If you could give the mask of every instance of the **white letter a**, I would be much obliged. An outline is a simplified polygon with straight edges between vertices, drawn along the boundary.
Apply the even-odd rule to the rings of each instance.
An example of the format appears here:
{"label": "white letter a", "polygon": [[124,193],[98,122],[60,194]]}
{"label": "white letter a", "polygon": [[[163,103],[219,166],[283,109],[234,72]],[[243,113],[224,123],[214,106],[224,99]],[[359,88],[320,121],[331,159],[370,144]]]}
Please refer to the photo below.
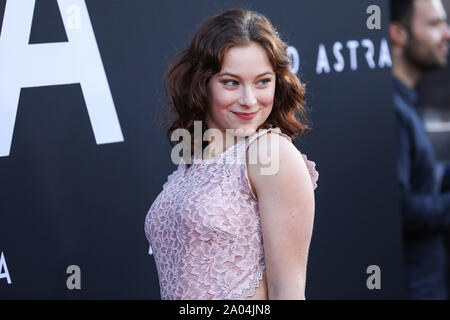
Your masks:
{"label": "white letter a", "polygon": [[366,282],[367,288],[371,290],[374,289],[381,289],[381,270],[379,266],[375,265],[369,265],[366,271],[367,274],[371,274],[368,278]]}
{"label": "white letter a", "polygon": [[[11,281],[9,272],[7,267],[6,260],[5,260],[3,252],[1,252],[0,259],[0,279],[5,278],[7,279],[8,284],[11,284]],[[4,270],[4,272],[1,271]]]}
{"label": "white letter a", "polygon": [[381,10],[379,6],[377,5],[370,5],[367,9],[367,14],[371,14],[372,15],[367,18],[366,24],[367,28],[371,30],[376,29],[381,29]]}
{"label": "white letter a", "polygon": [[[67,36],[68,42],[28,44],[30,36],[35,0],[6,1],[3,24],[0,37],[0,157],[9,156],[21,88],[80,83],[89,116],[97,144],[102,144],[123,141],[123,136],[92,27],[86,5],[84,0],[57,0]],[[78,14],[75,26],[73,13]]]}

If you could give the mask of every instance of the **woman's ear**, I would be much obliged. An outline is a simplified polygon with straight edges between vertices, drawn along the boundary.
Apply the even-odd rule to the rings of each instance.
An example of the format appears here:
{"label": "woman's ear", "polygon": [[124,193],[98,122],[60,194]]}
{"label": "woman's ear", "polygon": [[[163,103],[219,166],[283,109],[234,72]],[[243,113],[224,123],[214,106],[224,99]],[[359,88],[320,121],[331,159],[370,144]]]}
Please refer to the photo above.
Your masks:
{"label": "woman's ear", "polygon": [[405,26],[399,23],[395,22],[394,22],[390,24],[390,26],[389,30],[391,41],[393,46],[396,46],[402,48],[407,44],[408,38],[408,34]]}

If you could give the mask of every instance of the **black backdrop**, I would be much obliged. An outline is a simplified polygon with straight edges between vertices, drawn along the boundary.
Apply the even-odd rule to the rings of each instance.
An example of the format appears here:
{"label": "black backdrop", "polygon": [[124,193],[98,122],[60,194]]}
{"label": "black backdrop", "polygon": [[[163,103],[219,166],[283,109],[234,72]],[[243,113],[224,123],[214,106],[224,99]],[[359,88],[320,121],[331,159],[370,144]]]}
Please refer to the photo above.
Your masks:
{"label": "black backdrop", "polygon": [[[401,226],[395,168],[395,123],[391,97],[392,87],[389,63],[378,61],[382,40],[387,41],[389,15],[387,1],[378,0],[254,1],[220,1],[68,0],[76,5],[86,4],[123,137],[122,141],[97,143],[80,83],[23,87],[20,92],[10,149],[0,159],[0,249],[9,272],[11,283],[4,277],[4,265],[0,272],[0,298],[57,298],[66,299],[89,298],[160,298],[156,269],[144,233],[144,217],[174,167],[170,160],[170,147],[165,137],[165,125],[159,117],[164,102],[163,75],[169,58],[188,44],[196,28],[206,17],[232,7],[241,5],[267,15],[291,47],[297,48],[301,60],[298,75],[307,85],[312,131],[297,141],[297,147],[316,163],[320,175],[316,192],[316,215],[309,262],[306,296],[311,299],[404,298]],[[40,44],[68,41],[57,0],[36,0],[29,44]],[[375,4],[381,8],[381,30],[366,28],[367,6]],[[75,264],[81,268],[81,289],[68,290],[66,268]],[[381,289],[368,290],[366,268],[377,264],[381,270]],[[321,45],[325,49],[331,70],[317,72],[317,61]],[[346,45],[349,40],[357,40],[356,70],[351,68],[351,51]],[[374,45],[375,67],[367,61],[364,38]],[[342,43],[343,70],[333,67],[341,57],[332,53],[336,42]],[[7,96],[0,96],[0,117],[6,115]],[[0,0],[0,24],[3,23],[7,1]],[[0,131],[1,146],[7,139],[6,130]],[[14,76],[3,72],[3,80]],[[0,50],[0,61],[7,58]],[[30,68],[39,67],[38,59]],[[82,70],[89,76],[90,69]]]}

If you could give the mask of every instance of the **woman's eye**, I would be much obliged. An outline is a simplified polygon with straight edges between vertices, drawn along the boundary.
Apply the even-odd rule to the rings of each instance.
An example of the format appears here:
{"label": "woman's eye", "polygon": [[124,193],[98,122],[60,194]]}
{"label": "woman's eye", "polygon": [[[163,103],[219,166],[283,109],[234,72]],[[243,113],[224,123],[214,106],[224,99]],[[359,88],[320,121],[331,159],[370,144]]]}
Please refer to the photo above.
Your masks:
{"label": "woman's eye", "polygon": [[227,80],[223,81],[223,84],[233,86],[239,83],[236,82],[238,81],[232,80]]}
{"label": "woman's eye", "polygon": [[[222,81],[223,84],[229,86],[235,86],[239,85],[239,82],[235,80],[226,80]],[[258,84],[265,85],[271,82],[271,79],[263,79],[259,81],[258,80]]]}
{"label": "woman's eye", "polygon": [[270,79],[265,79],[258,81],[265,85],[266,84],[267,84],[272,80]]}

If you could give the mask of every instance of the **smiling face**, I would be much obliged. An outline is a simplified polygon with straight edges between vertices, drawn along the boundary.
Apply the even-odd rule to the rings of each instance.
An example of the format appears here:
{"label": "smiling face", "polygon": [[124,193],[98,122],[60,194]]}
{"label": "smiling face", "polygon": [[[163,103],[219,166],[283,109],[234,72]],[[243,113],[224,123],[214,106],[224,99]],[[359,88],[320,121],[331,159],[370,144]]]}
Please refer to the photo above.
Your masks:
{"label": "smiling face", "polygon": [[254,42],[246,46],[238,46],[230,48],[225,54],[221,71],[210,78],[208,84],[208,91],[209,107],[205,119],[208,129],[215,128],[226,134],[226,129],[241,129],[245,132],[250,133],[255,132],[258,127],[264,123],[269,116],[272,110],[274,100],[276,76],[265,51],[262,46]]}

